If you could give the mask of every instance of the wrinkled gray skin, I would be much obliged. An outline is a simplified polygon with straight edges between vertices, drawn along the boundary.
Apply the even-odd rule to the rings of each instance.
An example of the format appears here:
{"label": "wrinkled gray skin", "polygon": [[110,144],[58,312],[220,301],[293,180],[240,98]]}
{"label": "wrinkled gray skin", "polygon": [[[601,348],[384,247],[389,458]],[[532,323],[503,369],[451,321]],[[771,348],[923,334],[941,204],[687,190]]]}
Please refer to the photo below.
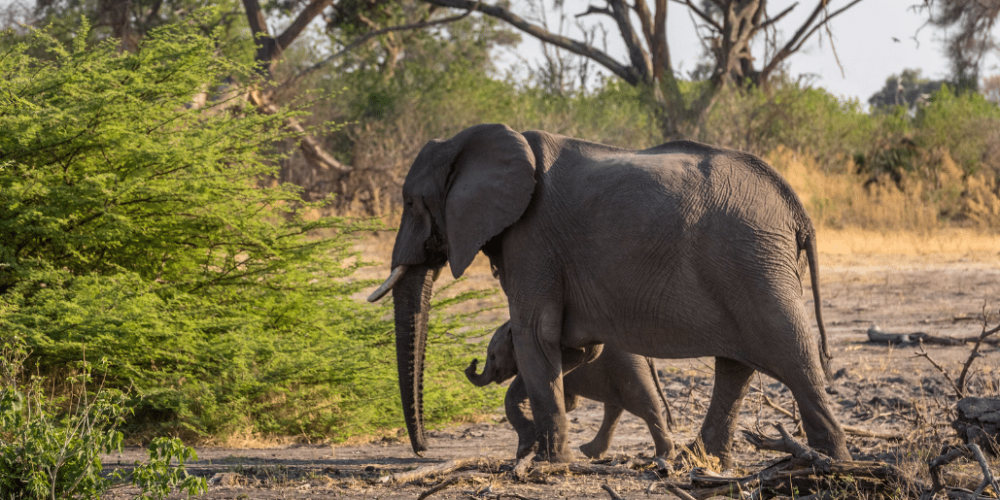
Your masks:
{"label": "wrinkled gray skin", "polygon": [[[481,249],[491,258],[509,304],[515,354],[538,432],[538,456],[553,461],[572,461],[567,442],[562,351],[600,344],[625,352],[660,358],[715,357],[716,384],[700,436],[709,453],[728,458],[739,410],[755,369],[786,384],[797,399],[809,445],[838,459],[849,459],[844,433],[832,413],[825,392],[825,362],[802,303],[801,274],[808,260],[813,284],[818,283],[814,228],[793,190],[773,169],[754,156],[686,141],[673,142],[641,151],[631,151],[537,131],[519,133],[504,125],[487,124],[470,127],[450,139],[429,141],[417,156],[403,184],[404,210],[392,257],[393,279],[369,298],[376,301],[390,287],[394,296],[398,363],[404,414],[414,451],[421,454],[426,448],[422,411],[423,362],[433,273],[449,263],[454,276],[459,278]],[[813,287],[813,296],[820,325],[818,288]]]}
{"label": "wrinkled gray skin", "polygon": [[[587,457],[598,458],[608,450],[617,423],[623,411],[627,410],[645,421],[653,438],[656,456],[671,457],[674,445],[667,435],[667,423],[668,407],[662,393],[652,359],[608,348],[593,353],[583,350],[563,350],[562,357],[564,370],[563,379],[565,412],[570,412],[578,406],[580,396],[604,403],[604,413],[602,425],[594,439],[579,448]],[[471,383],[481,387],[493,383],[501,384],[514,377],[505,397],[505,414],[519,436],[517,459],[531,453],[537,441],[536,429],[530,412],[525,384],[518,373],[511,330],[508,321],[495,331],[488,346],[487,359],[481,374],[476,374],[478,360],[474,360],[464,372]],[[578,362],[581,357],[594,357],[592,361]],[[568,368],[576,364],[575,370]]]}

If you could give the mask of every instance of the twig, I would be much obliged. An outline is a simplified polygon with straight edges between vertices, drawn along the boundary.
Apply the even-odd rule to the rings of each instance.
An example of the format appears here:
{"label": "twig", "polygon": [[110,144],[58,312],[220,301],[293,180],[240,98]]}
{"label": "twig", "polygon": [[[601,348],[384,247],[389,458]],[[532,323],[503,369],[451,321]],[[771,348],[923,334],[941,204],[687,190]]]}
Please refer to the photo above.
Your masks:
{"label": "twig", "polygon": [[923,348],[922,344],[918,346],[918,351],[913,355],[916,357],[924,357],[940,372],[954,389],[959,398],[965,398],[964,393],[953,380],[944,368],[935,361],[930,356]]}
{"label": "twig", "polygon": [[[964,364],[957,385],[960,390],[964,389],[969,369],[977,356],[979,349],[986,338],[1000,331],[1000,325],[993,329],[987,331],[987,324],[988,326],[985,304],[983,305],[983,322],[982,331],[975,343],[971,352]],[[1000,491],[996,491],[998,495],[1000,495]]]}
{"label": "twig", "polygon": [[848,426],[844,425],[843,430],[848,434],[863,437],[868,437],[893,441],[900,441],[905,439],[905,437],[899,434],[881,433],[870,431],[852,426]]}
{"label": "twig", "polygon": [[798,419],[796,419],[795,414],[791,412],[780,406],[771,400],[768,395],[762,392],[762,395],[766,404],[780,413],[784,414],[790,418],[794,421],[798,422]]}
{"label": "twig", "polygon": [[1000,486],[990,470],[989,466],[978,445],[971,443],[967,445],[967,446],[978,462],[983,472],[984,477],[982,482],[973,494],[973,498],[978,499],[986,486],[992,486],[995,495],[1000,495]]}
{"label": "twig", "polygon": [[759,449],[763,449],[788,453],[799,463],[812,465],[823,471],[828,471],[832,459],[796,441],[784,428],[779,422],[772,424],[780,433],[781,437],[777,439],[767,437],[763,435],[759,435],[748,431],[743,431],[744,436],[751,444]]}
{"label": "twig", "polygon": [[683,500],[697,500],[693,496],[676,486],[667,484],[666,487],[669,491]]}
{"label": "twig", "polygon": [[417,498],[417,500],[423,500],[427,498],[437,492],[442,490],[451,485],[457,482],[462,476],[455,475],[447,478],[438,484],[431,488],[421,493]]}
{"label": "twig", "polygon": [[527,497],[514,493],[502,493],[496,496],[497,500],[504,497],[515,498],[519,500],[538,500],[534,498]]}
{"label": "twig", "polygon": [[422,467],[411,471],[403,472],[381,477],[378,482],[385,483],[391,482],[396,483],[406,483],[432,475],[437,474],[445,474],[478,462],[480,458],[466,458],[451,460],[440,464],[436,464]]}
{"label": "twig", "polygon": [[600,487],[607,492],[608,492],[611,497],[612,500],[627,500],[622,497],[613,489],[608,485],[604,484]]}
{"label": "twig", "polygon": [[296,82],[302,78],[310,74],[336,59],[345,55],[365,42],[375,37],[392,32],[420,29],[450,23],[463,19],[468,16],[473,12],[477,10],[483,0],[478,0],[476,4],[465,12],[461,14],[446,18],[430,21],[424,21],[406,25],[392,26],[380,29],[370,31],[362,35],[346,45],[339,51],[314,64],[291,77],[280,85],[280,87],[286,87]]}
{"label": "twig", "polygon": [[946,486],[941,479],[941,469],[945,466],[962,457],[968,456],[969,450],[965,445],[953,447],[945,447],[940,455],[929,462],[929,474],[932,480],[931,495],[935,494],[943,490]]}
{"label": "twig", "polygon": [[642,476],[641,472],[621,466],[608,466],[596,464],[580,463],[551,463],[549,464],[539,464],[530,473],[530,477],[537,477],[548,474],[569,472],[578,474],[609,475]]}

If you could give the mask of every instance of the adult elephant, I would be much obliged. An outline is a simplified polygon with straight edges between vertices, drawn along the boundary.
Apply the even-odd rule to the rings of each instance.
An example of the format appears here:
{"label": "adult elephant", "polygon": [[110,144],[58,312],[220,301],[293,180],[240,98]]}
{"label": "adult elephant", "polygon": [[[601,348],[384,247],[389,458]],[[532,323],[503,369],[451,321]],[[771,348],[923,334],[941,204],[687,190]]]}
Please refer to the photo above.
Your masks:
{"label": "adult elephant", "polygon": [[797,401],[810,445],[838,459],[849,459],[844,433],[831,411],[825,392],[825,362],[802,305],[801,271],[808,260],[821,331],[814,228],[795,193],[779,174],[755,156],[681,140],[638,152],[537,131],[519,133],[500,123],[471,126],[448,140],[431,140],[418,154],[403,184],[404,211],[393,251],[390,277],[368,300],[375,301],[391,289],[394,297],[398,368],[405,419],[414,451],[419,455],[427,448],[422,419],[422,376],[433,276],[448,262],[455,277],[460,277],[481,249],[490,257],[509,303],[516,356],[538,430],[539,456],[554,461],[572,461],[568,445],[562,381],[561,349],[605,344],[626,352],[661,358],[716,357],[716,384],[700,436],[709,452],[727,458],[740,407],[755,369],[787,384]]}

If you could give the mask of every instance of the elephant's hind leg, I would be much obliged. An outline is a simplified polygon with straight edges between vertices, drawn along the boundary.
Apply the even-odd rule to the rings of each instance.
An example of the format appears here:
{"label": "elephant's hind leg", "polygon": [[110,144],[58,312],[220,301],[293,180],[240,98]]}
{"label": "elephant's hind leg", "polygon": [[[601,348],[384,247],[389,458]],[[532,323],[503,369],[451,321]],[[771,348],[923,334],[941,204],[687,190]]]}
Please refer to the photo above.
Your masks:
{"label": "elephant's hind leg", "polygon": [[710,405],[701,429],[700,436],[707,452],[720,458],[724,466],[732,465],[732,443],[743,399],[748,391],[754,370],[745,364],[727,358],[717,357],[715,361],[715,381]]}
{"label": "elephant's hind leg", "polygon": [[852,458],[846,447],[846,437],[842,428],[834,416],[825,391],[826,380],[817,355],[816,359],[808,363],[803,363],[794,368],[786,368],[784,373],[779,373],[778,377],[791,391],[798,405],[809,446],[838,460],[851,460]]}
{"label": "elephant's hind leg", "polygon": [[656,456],[665,457],[672,457],[674,450],[674,445],[667,432],[667,422],[665,416],[666,408],[657,404],[651,404],[645,406],[637,412],[632,412],[643,419],[647,426],[653,440],[655,449]]}
{"label": "elephant's hind leg", "polygon": [[604,411],[602,424],[597,434],[592,441],[580,446],[580,450],[589,458],[599,458],[608,450],[619,419],[624,410],[622,407],[606,403],[604,406]]}
{"label": "elephant's hind leg", "polygon": [[850,460],[844,432],[834,416],[825,391],[827,382],[820,358],[818,336],[812,333],[800,302],[796,301],[775,302],[775,307],[769,308],[763,305],[758,310],[772,313],[759,316],[760,323],[769,327],[770,341],[746,347],[754,352],[754,358],[761,361],[760,370],[773,376],[790,389],[799,407],[805,432],[810,446],[838,460]]}

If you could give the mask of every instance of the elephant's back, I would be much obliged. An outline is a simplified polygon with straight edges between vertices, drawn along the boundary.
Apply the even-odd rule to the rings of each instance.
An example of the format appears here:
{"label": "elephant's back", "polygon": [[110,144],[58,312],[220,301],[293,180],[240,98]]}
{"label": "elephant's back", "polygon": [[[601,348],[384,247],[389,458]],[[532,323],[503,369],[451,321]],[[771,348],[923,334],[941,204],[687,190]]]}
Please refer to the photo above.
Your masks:
{"label": "elephant's back", "polygon": [[[686,142],[665,144],[649,150],[631,151],[586,146],[563,152],[539,180],[533,206],[517,234],[523,245],[543,246],[549,257],[533,271],[544,275],[546,269],[561,269],[562,296],[565,300],[566,341],[573,346],[602,339],[626,351],[669,357],[686,357],[726,354],[738,346],[718,342],[725,337],[712,334],[737,328],[725,304],[754,301],[747,290],[785,289],[797,282],[797,233],[801,225],[801,205],[779,175],[756,157]],[[664,337],[651,332],[674,331],[669,351],[659,344]],[[735,290],[733,281],[760,280],[769,281]]]}

